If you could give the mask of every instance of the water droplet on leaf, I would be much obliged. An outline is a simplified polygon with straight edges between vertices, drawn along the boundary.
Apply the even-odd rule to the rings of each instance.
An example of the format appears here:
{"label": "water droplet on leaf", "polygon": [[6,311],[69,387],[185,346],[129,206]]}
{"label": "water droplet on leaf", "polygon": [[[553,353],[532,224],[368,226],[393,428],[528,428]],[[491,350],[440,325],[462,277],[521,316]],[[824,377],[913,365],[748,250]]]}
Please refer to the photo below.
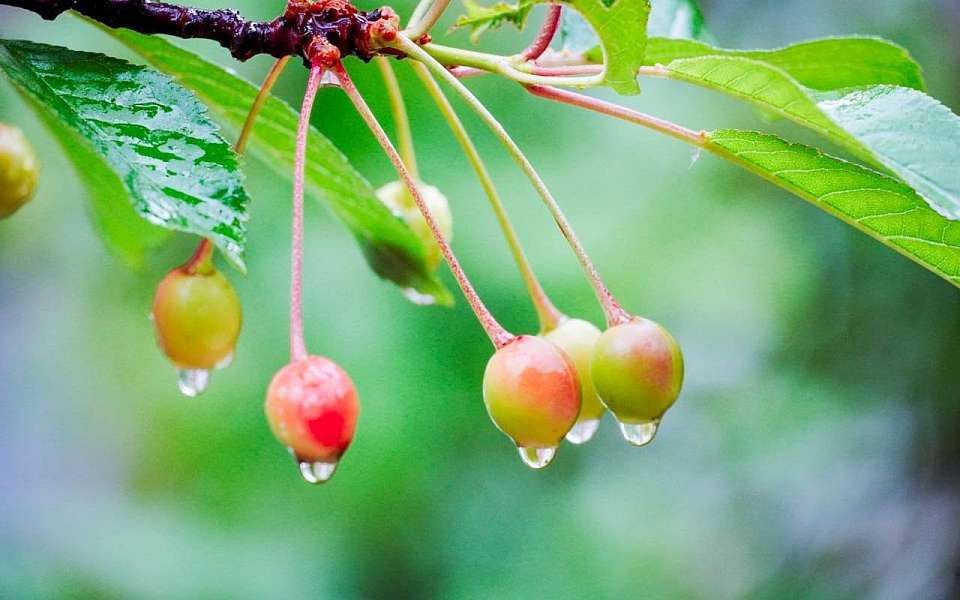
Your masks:
{"label": "water droplet on leaf", "polygon": [[214,367],[215,370],[222,370],[227,368],[231,366],[235,356],[233,352],[232,352],[219,361]]}
{"label": "water droplet on leaf", "polygon": [[544,448],[518,447],[520,456],[524,463],[529,467],[536,470],[543,469],[551,463],[555,456],[557,449],[556,447]]}
{"label": "water droplet on leaf", "polygon": [[177,369],[178,381],[178,386],[181,393],[189,397],[195,397],[205,391],[209,382],[210,371],[205,369]]}
{"label": "water droplet on leaf", "polygon": [[619,425],[624,439],[633,445],[640,447],[644,446],[652,442],[657,432],[660,422],[659,418],[655,420],[638,423],[626,423],[620,422]]}
{"label": "water droplet on leaf", "polygon": [[318,461],[314,462],[306,461],[299,461],[299,468],[304,480],[311,484],[321,484],[329,480],[333,475],[338,465],[338,462],[326,462]]}
{"label": "water droplet on leaf", "polygon": [[589,441],[598,429],[599,423],[599,419],[591,419],[577,422],[566,435],[566,440],[574,444],[583,444]]}

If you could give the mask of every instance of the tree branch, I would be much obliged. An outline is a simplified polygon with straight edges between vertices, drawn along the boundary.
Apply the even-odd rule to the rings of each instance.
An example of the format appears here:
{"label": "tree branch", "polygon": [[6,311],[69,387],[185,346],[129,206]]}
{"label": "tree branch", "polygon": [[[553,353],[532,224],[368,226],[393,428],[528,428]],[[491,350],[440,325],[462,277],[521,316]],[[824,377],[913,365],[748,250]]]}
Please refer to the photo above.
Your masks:
{"label": "tree branch", "polygon": [[242,61],[259,54],[268,54],[278,58],[286,56],[299,56],[309,64],[307,55],[311,41],[320,35],[338,49],[342,56],[355,55],[366,61],[379,51],[371,47],[368,29],[371,23],[389,17],[393,11],[379,9],[367,12],[358,11],[346,0],[323,0],[314,3],[292,2],[285,14],[271,21],[260,22],[246,20],[237,11],[229,9],[207,10],[148,0],[0,0],[0,4],[29,10],[48,20],[53,20],[67,10],[73,10],[111,28],[125,28],[146,34],[164,34],[182,38],[199,38],[213,40],[229,50],[234,57]]}

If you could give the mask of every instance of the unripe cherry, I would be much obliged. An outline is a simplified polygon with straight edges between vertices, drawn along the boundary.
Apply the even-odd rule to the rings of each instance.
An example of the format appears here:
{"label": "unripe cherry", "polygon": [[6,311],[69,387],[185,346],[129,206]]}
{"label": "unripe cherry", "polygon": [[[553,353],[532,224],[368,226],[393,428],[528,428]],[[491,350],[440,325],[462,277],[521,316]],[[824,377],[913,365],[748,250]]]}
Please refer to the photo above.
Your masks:
{"label": "unripe cherry", "polygon": [[576,444],[587,443],[598,429],[599,421],[606,409],[601,402],[593,384],[591,370],[591,363],[595,344],[601,335],[600,330],[590,322],[581,319],[567,318],[561,322],[559,326],[545,334],[545,338],[563,350],[572,361],[578,374],[581,392],[581,407],[576,423],[566,436],[567,441]]}
{"label": "unripe cherry", "polygon": [[652,441],[662,416],[677,399],[682,385],[684,366],[679,345],[668,331],[654,321],[634,316],[630,321],[608,328],[600,337],[595,346],[592,361],[593,382],[602,401],[618,420],[625,438],[635,445],[642,446]]}
{"label": "unripe cherry", "polygon": [[483,396],[488,413],[498,428],[511,438],[519,449],[521,457],[528,466],[537,469],[545,467],[552,461],[558,445],[574,424],[580,411],[580,387],[575,367],[569,357],[559,348],[542,337],[524,335],[516,338],[497,350],[486,366],[483,383]]}
{"label": "unripe cherry", "polygon": [[[432,270],[437,268],[442,259],[440,249],[425,219],[402,181],[394,181],[384,185],[375,192],[382,203],[403,219],[422,242],[426,252],[426,265]],[[445,239],[449,242],[452,238],[453,223],[448,201],[437,187],[420,182],[417,187]]]}
{"label": "unripe cherry", "polygon": [[227,367],[232,357],[241,326],[241,307],[235,291],[227,279],[213,266],[210,255],[212,248],[202,245],[196,256],[188,263],[169,272],[158,285],[153,304],[152,315],[158,342],[166,355],[180,370],[180,390],[187,395],[194,396],[205,390],[210,369]]}
{"label": "unripe cherry", "polygon": [[354,385],[344,370],[331,360],[318,356],[308,356],[290,363],[277,372],[270,384],[266,395],[265,411],[272,430],[277,439],[288,448],[299,463],[302,475],[309,483],[322,483],[331,477],[341,457],[352,441],[359,412],[359,403]]}
{"label": "unripe cherry", "polygon": [[37,160],[32,148],[20,129],[12,126],[0,123],[0,219],[11,215],[32,198],[38,182],[39,170]]}

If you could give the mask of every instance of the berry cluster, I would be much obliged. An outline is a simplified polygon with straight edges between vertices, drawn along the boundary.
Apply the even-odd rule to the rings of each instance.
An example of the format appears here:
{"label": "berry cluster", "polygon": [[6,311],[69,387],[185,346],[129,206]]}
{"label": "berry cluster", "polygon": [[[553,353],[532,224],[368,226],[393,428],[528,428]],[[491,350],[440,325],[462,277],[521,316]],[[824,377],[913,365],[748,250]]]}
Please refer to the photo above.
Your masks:
{"label": "berry cluster", "polygon": [[[563,315],[550,301],[529,264],[490,177],[465,129],[432,77],[429,68],[455,86],[468,101],[473,98],[451,74],[400,33],[395,14],[386,15],[365,31],[365,45],[416,58],[413,68],[426,85],[478,175],[523,278],[541,324],[536,335],[513,335],[500,325],[481,300],[451,248],[452,220],[448,201],[438,189],[419,180],[402,97],[386,57],[377,57],[390,92],[402,153],[397,151],[340,62],[342,50],[322,34],[305,43],[310,72],[297,130],[293,191],[290,314],[290,362],[275,374],[266,392],[265,413],[274,435],[293,455],[304,478],[313,484],[329,480],[354,437],[359,411],[357,390],[347,373],[330,359],[308,353],[304,343],[302,305],[304,168],[310,116],[319,87],[341,88],[385,152],[400,178],[376,191],[378,198],[412,229],[424,244],[426,266],[435,270],[444,259],[495,349],[483,375],[482,396],[491,421],[516,445],[523,461],[534,470],[549,466],[563,440],[579,445],[591,439],[605,410],[615,415],[625,440],[640,447],[652,441],[662,417],[679,396],[683,377],[683,359],[676,340],[660,324],[625,312],[606,287],[555,200],[518,147],[478,102],[478,111],[530,179],[581,264],[605,313],[607,329],[602,332],[588,321]],[[188,262],[170,271],[157,286],[151,314],[160,347],[178,370],[180,391],[194,397],[208,386],[210,372],[230,365],[241,326],[241,305],[229,281],[214,267],[212,242],[203,239]],[[19,131],[0,124],[0,216],[9,215],[30,198],[36,185],[37,169],[33,153]],[[258,110],[287,61],[284,57],[275,64],[262,87],[234,149],[241,153]],[[284,19],[319,14],[332,0],[323,3],[291,2]],[[543,52],[533,45],[528,53]]]}

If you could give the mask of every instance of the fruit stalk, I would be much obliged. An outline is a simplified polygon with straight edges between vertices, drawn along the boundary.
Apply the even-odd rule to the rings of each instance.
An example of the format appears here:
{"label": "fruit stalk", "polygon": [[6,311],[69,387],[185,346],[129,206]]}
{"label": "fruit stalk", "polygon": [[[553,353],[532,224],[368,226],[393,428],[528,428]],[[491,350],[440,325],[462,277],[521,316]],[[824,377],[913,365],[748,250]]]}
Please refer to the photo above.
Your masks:
{"label": "fruit stalk", "polygon": [[394,40],[395,47],[424,64],[437,76],[447,82],[468,104],[480,117],[506,148],[508,152],[528,178],[554,219],[561,232],[568,242],[587,276],[603,309],[608,325],[614,325],[628,321],[630,317],[622,308],[605,285],[562,210],[533,166],[496,118],[489,111],[459,80],[429,54],[417,45],[401,35]]}
{"label": "fruit stalk", "polygon": [[314,64],[311,68],[300,112],[297,131],[294,177],[292,221],[291,262],[290,343],[291,360],[296,361],[306,358],[307,354],[304,341],[302,310],[303,231],[305,155],[311,112],[324,68],[318,64]]}
{"label": "fruit stalk", "polygon": [[404,163],[415,180],[419,180],[419,173],[415,153],[412,133],[408,115],[400,86],[393,68],[386,57],[380,56],[375,59],[380,70],[387,89],[399,147],[399,151]]}
{"label": "fruit stalk", "polygon": [[460,144],[483,187],[526,286],[538,316],[541,334],[556,328],[565,317],[553,304],[540,283],[529,261],[524,252],[516,232],[484,163],[459,117],[439,86],[422,63],[412,62],[411,67],[419,77],[453,132],[454,136]]}
{"label": "fruit stalk", "polygon": [[440,248],[441,252],[480,323],[496,348],[501,348],[513,340],[514,336],[504,329],[486,307],[473,287],[439,228],[431,212],[427,206],[416,184],[387,135],[340,62],[333,67],[340,81],[342,88],[386,154],[423,215]]}

